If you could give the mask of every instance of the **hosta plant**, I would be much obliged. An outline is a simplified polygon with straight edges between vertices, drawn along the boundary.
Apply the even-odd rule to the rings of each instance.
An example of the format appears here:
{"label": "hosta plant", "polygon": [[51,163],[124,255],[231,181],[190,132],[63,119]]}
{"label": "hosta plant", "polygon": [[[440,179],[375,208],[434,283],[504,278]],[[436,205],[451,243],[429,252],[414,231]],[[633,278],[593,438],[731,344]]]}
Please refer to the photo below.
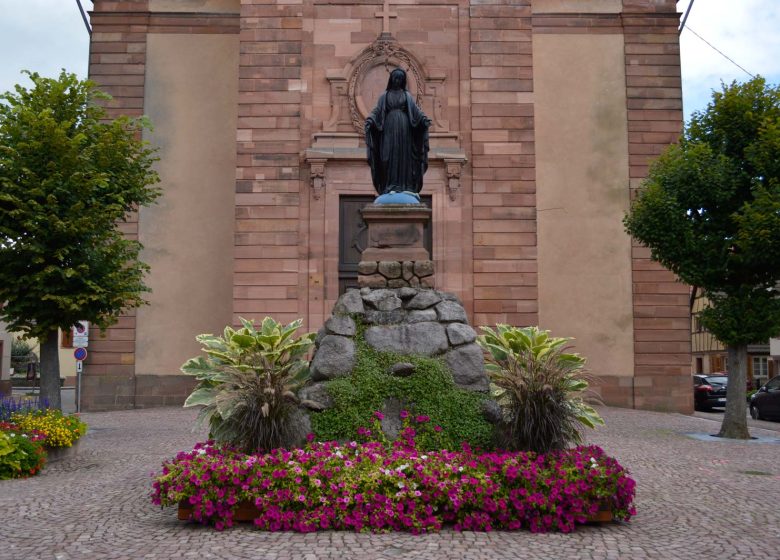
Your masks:
{"label": "hosta plant", "polygon": [[0,480],[15,478],[24,478],[37,474],[43,467],[46,457],[46,453],[41,442],[22,433],[17,430],[0,430]]}
{"label": "hosta plant", "polygon": [[203,355],[188,360],[180,369],[186,374],[194,376],[199,382],[183,406],[203,406],[199,416],[200,421],[209,425],[211,437],[218,442],[230,444],[248,452],[268,450],[289,444],[293,434],[289,419],[296,405],[295,389],[308,377],[307,353],[313,343],[314,333],[295,336],[303,321],[297,320],[285,326],[267,316],[257,328],[253,322],[241,319],[242,329],[226,327],[222,337],[204,333],[195,338],[203,345]]}
{"label": "hosta plant", "polygon": [[571,339],[551,337],[549,332],[535,327],[521,328],[500,324],[496,328],[482,327],[483,333],[477,341],[488,354],[486,368],[493,384],[493,394],[503,409],[502,444],[511,449],[529,450],[541,453],[563,449],[582,442],[581,429],[585,427],[592,428],[604,422],[596,411],[582,399],[588,385],[584,358],[568,351]]}

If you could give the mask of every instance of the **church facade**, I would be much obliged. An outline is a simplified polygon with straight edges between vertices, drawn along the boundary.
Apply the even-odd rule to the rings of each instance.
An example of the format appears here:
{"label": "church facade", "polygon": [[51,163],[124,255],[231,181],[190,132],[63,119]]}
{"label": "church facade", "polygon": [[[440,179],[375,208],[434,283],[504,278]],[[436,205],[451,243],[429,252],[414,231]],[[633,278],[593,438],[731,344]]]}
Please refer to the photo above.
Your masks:
{"label": "church facade", "polygon": [[354,285],[366,231],[358,210],[374,197],[363,137],[364,121],[396,66],[407,71],[409,92],[431,120],[429,164],[421,193],[433,216],[425,238],[435,264],[435,287],[458,295],[473,325],[538,325],[558,336],[575,337],[575,349],[586,357],[603,401],[619,406],[688,412],[692,409],[689,291],[623,232],[622,219],[651,162],[682,130],[682,110],[676,1],[672,0],[95,0],[89,76],[111,95],[110,114],[148,115],[155,127],[145,138],[159,149],[162,198],[121,225],[125,233],[144,243],[143,260],[151,265],[149,305],[125,316],[103,336],[93,331],[82,383],[82,405],[89,411],[182,403],[193,383],[179,372],[180,364],[200,351],[195,334],[220,331],[240,317],[261,319],[268,314],[285,323],[301,317],[308,331],[321,327],[340,293]]}

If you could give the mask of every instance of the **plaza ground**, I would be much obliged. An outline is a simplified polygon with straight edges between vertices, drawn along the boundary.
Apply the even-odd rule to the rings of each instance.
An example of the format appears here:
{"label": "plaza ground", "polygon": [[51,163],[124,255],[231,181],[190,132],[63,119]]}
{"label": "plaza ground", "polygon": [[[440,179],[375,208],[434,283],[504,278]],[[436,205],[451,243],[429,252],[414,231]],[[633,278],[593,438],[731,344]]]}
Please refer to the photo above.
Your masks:
{"label": "plaza ground", "polygon": [[41,475],[28,480],[0,481],[0,559],[158,559],[191,558],[316,559],[363,560],[408,558],[431,559],[546,558],[632,558],[770,558],[780,549],[780,424],[761,423],[770,429],[750,428],[763,442],[700,441],[685,434],[716,434],[720,418],[719,413],[689,416],[610,408],[600,409],[608,425],[588,435],[588,443],[598,444],[630,469],[638,484],[637,515],[631,522],[582,527],[572,534],[533,534],[529,532],[459,533],[449,530],[425,536],[326,532],[312,534],[266,533],[245,524],[223,532],[177,521],[175,510],[155,507],[149,501],[151,475],[165,459],[203,439],[203,432],[192,432],[195,411],[167,408],[82,415],[91,427],[76,456],[47,467]]}

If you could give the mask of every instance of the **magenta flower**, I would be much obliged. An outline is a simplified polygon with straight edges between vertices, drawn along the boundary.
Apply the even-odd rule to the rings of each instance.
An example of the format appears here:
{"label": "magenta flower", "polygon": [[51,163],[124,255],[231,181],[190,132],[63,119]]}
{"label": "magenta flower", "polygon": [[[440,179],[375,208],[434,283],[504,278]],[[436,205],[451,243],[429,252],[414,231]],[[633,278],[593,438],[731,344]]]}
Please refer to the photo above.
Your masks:
{"label": "magenta flower", "polygon": [[408,425],[403,431],[402,440],[389,447],[379,442],[355,443],[315,442],[305,449],[278,449],[266,454],[247,454],[225,447],[199,445],[167,462],[153,484],[152,502],[162,506],[182,504],[193,520],[221,530],[234,524],[234,516],[248,505],[256,507],[255,525],[261,530],[310,532],[322,529],[360,531],[408,531],[415,534],[438,531],[447,526],[463,531],[519,530],[571,532],[607,503],[615,519],[627,520],[636,514],[633,502],[636,485],[625,469],[596,446],[573,448],[544,455],[500,451],[484,453],[463,445],[460,449],[435,451],[422,447],[416,439],[430,434],[429,424],[420,426],[420,437]]}
{"label": "magenta flower", "polygon": [[399,415],[401,419],[405,419],[408,418],[409,414],[409,412],[405,410],[402,410]]}
{"label": "magenta flower", "polygon": [[416,422],[419,423],[425,423],[429,421],[430,421],[430,417],[426,415],[419,415],[417,416],[416,417]]}
{"label": "magenta flower", "polygon": [[384,419],[384,415],[382,412],[378,411],[374,412],[374,416],[377,420],[381,420],[380,421]]}

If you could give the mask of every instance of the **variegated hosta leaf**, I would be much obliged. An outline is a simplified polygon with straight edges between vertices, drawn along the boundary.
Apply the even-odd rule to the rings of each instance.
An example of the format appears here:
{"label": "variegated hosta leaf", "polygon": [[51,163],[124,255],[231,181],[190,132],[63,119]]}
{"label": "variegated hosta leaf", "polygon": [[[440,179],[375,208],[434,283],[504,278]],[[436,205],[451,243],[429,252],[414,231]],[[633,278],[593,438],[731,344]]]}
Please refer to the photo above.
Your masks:
{"label": "variegated hosta leaf", "polygon": [[183,407],[202,406],[212,404],[216,396],[218,389],[211,387],[197,388],[189,395],[184,404]]}
{"label": "variegated hosta leaf", "polygon": [[[300,319],[284,325],[267,316],[257,328],[253,322],[240,318],[241,328],[225,327],[222,337],[206,334],[197,337],[206,355],[190,359],[181,367],[184,372],[196,377],[200,382],[188,399],[188,406],[204,405],[198,417],[208,422],[212,437],[220,441],[237,444],[236,434],[244,432],[242,418],[255,411],[267,418],[270,426],[279,421],[279,407],[290,407],[290,400],[296,398],[292,391],[308,379],[308,364],[306,356],[314,342],[315,333],[306,333],[297,338],[295,334],[302,324]],[[264,403],[260,410],[256,408],[259,400]]]}
{"label": "variegated hosta leaf", "polygon": [[236,333],[231,336],[230,342],[242,348],[249,348],[255,343],[255,339],[252,335],[248,334],[242,334]]}

